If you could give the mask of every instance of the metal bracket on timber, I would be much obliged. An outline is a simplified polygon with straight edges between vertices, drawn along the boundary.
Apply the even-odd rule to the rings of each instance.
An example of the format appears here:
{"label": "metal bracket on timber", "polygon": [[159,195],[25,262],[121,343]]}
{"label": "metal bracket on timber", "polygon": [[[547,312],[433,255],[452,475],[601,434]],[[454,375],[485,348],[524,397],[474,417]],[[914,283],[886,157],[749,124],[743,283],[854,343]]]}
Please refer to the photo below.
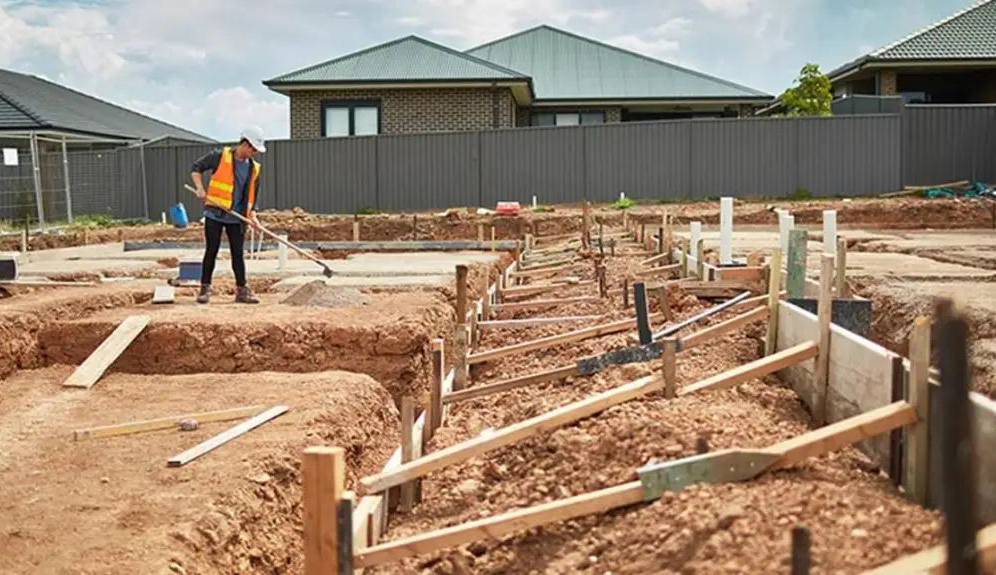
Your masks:
{"label": "metal bracket on timber", "polygon": [[646,466],[637,471],[644,490],[644,501],[658,500],[665,491],[679,491],[690,485],[698,483],[722,483],[743,481],[754,478],[762,473],[779,458],[777,454],[764,450],[751,450],[729,449]]}

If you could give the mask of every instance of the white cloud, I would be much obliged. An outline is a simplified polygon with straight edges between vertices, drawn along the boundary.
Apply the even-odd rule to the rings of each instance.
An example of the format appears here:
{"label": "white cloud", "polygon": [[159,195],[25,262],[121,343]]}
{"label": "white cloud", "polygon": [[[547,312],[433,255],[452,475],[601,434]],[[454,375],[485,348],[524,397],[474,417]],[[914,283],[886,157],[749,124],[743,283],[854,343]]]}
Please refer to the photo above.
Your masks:
{"label": "white cloud", "polygon": [[681,47],[681,39],[688,37],[691,30],[691,20],[683,17],[674,17],[640,34],[621,35],[610,39],[608,43],[636,52],[661,59],[672,59],[679,54]]}
{"label": "white cloud", "polygon": [[288,134],[286,128],[288,113],[287,99],[281,95],[270,98],[263,98],[253,94],[243,86],[214,90],[205,98],[204,111],[213,118],[218,133],[236,135],[244,126],[257,125],[262,128],[267,139],[287,138]]}
{"label": "white cloud", "polygon": [[339,18],[346,18],[352,15],[351,14],[350,12],[345,10],[335,11],[334,15]]}
{"label": "white cloud", "polygon": [[754,6],[755,0],[699,0],[702,6],[711,13],[716,13],[728,18],[737,18],[745,16],[749,13]]}

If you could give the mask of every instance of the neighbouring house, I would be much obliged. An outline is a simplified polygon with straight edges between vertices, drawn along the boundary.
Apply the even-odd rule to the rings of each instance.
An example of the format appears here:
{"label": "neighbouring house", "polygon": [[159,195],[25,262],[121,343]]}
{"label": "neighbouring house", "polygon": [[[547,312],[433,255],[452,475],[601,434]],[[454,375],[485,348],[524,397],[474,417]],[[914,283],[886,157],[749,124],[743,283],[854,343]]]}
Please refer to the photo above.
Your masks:
{"label": "neighbouring house", "polygon": [[[30,217],[38,222],[72,220],[75,213],[113,213],[120,200],[115,195],[122,179],[114,154],[101,154],[104,150],[140,145],[158,146],[186,142],[213,142],[212,139],[32,75],[0,69],[0,220],[23,220]],[[73,178],[84,174],[106,176],[100,190],[78,190],[75,206],[71,194]],[[73,161],[92,150],[99,151],[84,164]],[[81,195],[100,198],[86,204]]]}
{"label": "neighbouring house", "polygon": [[873,51],[830,72],[828,76],[832,83],[835,98],[853,95],[902,96],[905,103],[996,103],[996,0],[986,0],[971,6],[898,41]]}
{"label": "neighbouring house", "polygon": [[290,138],[306,138],[583,124],[697,117],[734,117],[750,115],[755,108],[772,101],[769,94],[558,29],[543,25],[462,52],[415,36],[408,36],[263,81],[267,87],[290,98]]}

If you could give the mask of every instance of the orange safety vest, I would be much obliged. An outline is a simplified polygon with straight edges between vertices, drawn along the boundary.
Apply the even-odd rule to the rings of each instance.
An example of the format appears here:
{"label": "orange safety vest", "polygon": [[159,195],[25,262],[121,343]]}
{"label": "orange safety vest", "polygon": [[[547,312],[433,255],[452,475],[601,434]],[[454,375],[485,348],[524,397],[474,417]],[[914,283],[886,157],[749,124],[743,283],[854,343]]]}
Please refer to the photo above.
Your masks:
{"label": "orange safety vest", "polygon": [[[207,199],[211,203],[227,210],[232,209],[234,185],[235,181],[232,149],[228,147],[223,147],[218,167],[213,172],[207,192]],[[261,168],[261,164],[252,159],[252,163],[250,179],[248,185],[248,195],[247,212],[242,216],[247,216],[252,213],[254,208],[257,184]]]}

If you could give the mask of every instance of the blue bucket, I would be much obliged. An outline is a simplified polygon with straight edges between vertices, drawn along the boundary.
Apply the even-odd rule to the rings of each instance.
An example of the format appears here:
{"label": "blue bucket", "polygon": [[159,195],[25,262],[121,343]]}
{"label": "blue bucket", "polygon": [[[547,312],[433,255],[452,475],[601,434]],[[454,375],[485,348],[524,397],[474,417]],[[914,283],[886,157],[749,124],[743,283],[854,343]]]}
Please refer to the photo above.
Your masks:
{"label": "blue bucket", "polygon": [[188,224],[188,219],[184,204],[179,203],[169,208],[170,217],[175,227],[180,228],[186,228]]}

